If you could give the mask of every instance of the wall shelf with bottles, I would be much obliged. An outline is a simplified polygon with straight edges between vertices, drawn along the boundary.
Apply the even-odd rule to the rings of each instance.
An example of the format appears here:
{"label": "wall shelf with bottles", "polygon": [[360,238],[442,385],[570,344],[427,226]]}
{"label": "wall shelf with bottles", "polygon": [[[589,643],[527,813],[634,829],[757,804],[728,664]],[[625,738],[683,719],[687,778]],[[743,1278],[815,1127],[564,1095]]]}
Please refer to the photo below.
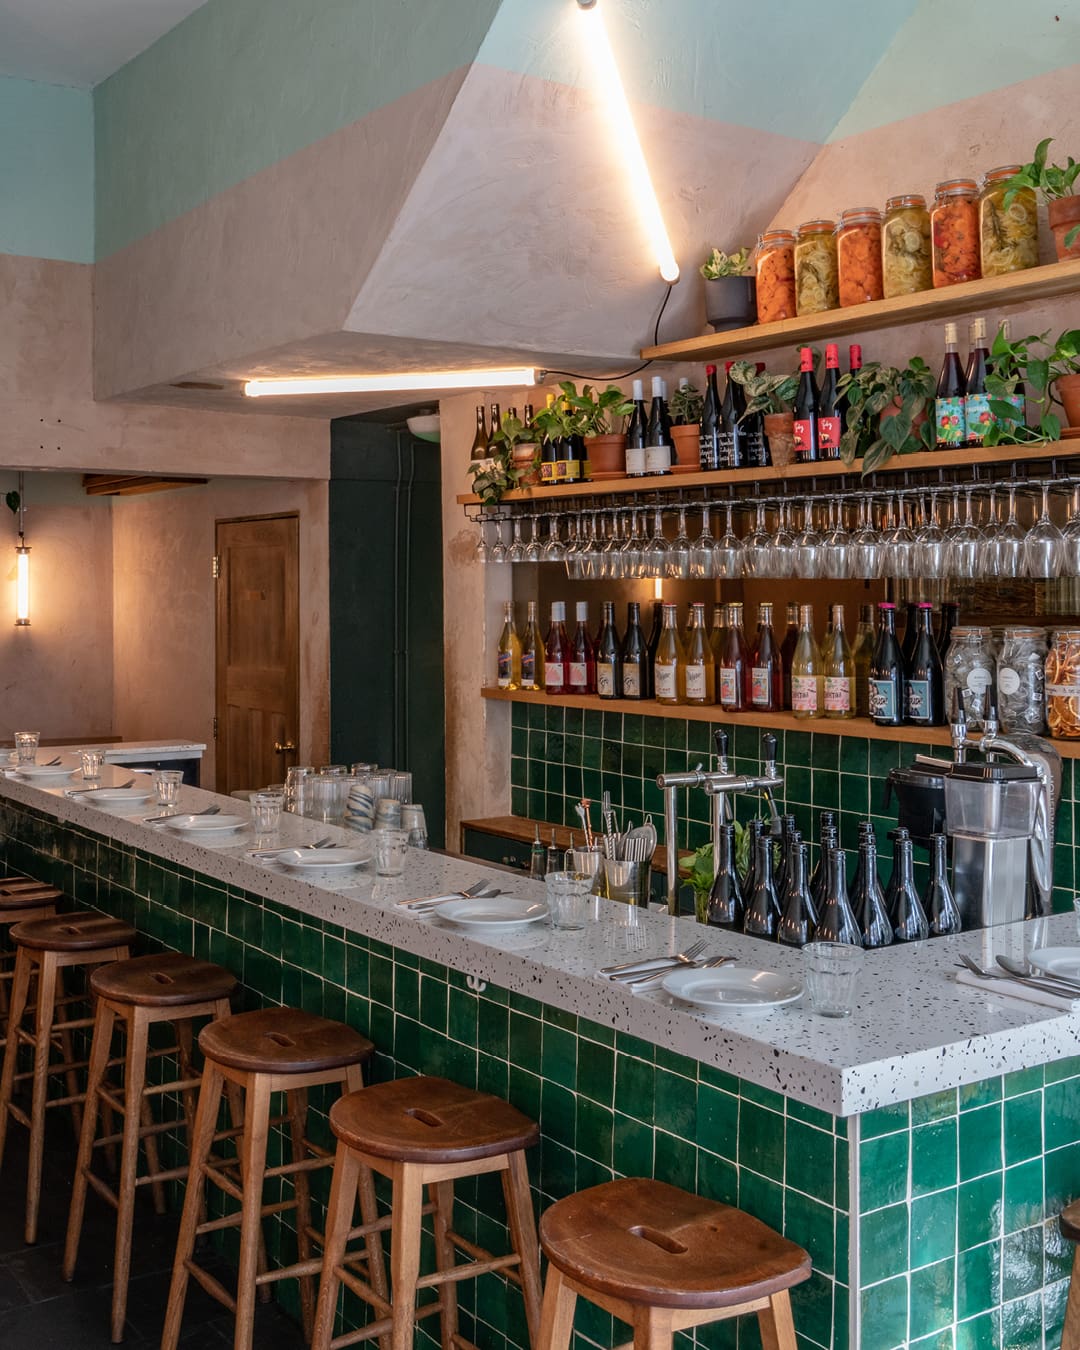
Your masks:
{"label": "wall shelf with bottles", "polygon": [[810,315],[669,342],[641,349],[642,359],[670,361],[711,361],[796,346],[817,339],[831,340],[892,327],[946,319],[991,308],[1043,300],[1076,293],[1080,288],[1080,261],[1070,260],[918,293]]}
{"label": "wall shelf with bottles", "polygon": [[[544,691],[522,690],[505,690],[485,685],[481,691],[484,698],[496,701],[530,703],[548,706],[703,722],[741,725],[768,730],[786,730],[899,742],[920,746],[950,746],[950,733],[947,727],[926,728],[913,726],[882,727],[865,718],[839,719],[799,719],[789,712],[765,713],[726,713],[719,705],[703,706],[667,706],[648,700],[604,699],[591,695],[547,695]],[[1063,758],[1080,758],[1080,742],[1056,740],[1052,742]]]}

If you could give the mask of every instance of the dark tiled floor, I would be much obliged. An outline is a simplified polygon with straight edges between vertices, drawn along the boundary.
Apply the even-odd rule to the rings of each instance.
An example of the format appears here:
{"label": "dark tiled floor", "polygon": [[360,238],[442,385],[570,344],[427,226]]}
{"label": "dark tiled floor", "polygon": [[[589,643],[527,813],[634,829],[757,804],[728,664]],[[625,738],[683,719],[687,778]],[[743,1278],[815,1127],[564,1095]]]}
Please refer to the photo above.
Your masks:
{"label": "dark tiled floor", "polygon": [[[60,1275],[74,1157],[74,1141],[67,1121],[54,1117],[49,1124],[38,1244],[27,1248],[23,1240],[27,1155],[25,1130],[11,1121],[3,1167],[0,1171],[0,1346],[5,1350],[107,1350],[110,1344],[111,1275],[115,1226],[113,1211],[90,1191],[75,1281],[66,1285]],[[141,1194],[136,1215],[125,1344],[128,1350],[157,1350],[163,1322],[177,1223],[175,1215],[157,1216]],[[183,1350],[217,1350],[232,1345],[233,1318],[192,1281],[189,1287],[180,1345]],[[300,1329],[272,1303],[258,1308],[255,1338],[256,1350],[303,1350]],[[217,1269],[206,1259],[228,1288],[234,1286],[232,1271]]]}

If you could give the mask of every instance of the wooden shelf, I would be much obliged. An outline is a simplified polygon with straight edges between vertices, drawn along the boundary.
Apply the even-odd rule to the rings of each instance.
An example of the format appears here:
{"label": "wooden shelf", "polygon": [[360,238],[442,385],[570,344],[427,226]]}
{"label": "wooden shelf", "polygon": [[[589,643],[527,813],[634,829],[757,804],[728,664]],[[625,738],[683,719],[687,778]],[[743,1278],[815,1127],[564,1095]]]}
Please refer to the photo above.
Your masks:
{"label": "wooden shelf", "polygon": [[[521,690],[509,691],[483,686],[482,697],[497,701],[531,703],[548,706],[725,724],[771,730],[801,731],[827,735],[863,737],[869,739],[908,743],[917,746],[950,746],[949,728],[882,727],[865,718],[843,719],[797,719],[791,712],[771,713],[726,713],[719,705],[671,707],[649,700],[601,699],[597,696],[565,695],[548,695],[541,691]],[[1053,744],[1063,758],[1080,758],[1080,742],[1054,740]]]}
{"label": "wooden shelf", "polygon": [[1071,260],[1034,268],[1000,277],[990,278],[798,318],[699,336],[643,348],[641,358],[653,360],[716,360],[807,343],[815,339],[832,339],[898,326],[952,318],[959,314],[1042,300],[1075,293],[1080,289],[1080,261]]}
{"label": "wooden shelf", "polygon": [[[838,460],[758,469],[750,468],[666,475],[662,477],[609,479],[549,487],[535,486],[510,490],[501,500],[506,503],[522,502],[541,503],[584,497],[602,497],[661,492],[669,493],[692,489],[736,485],[755,486],[766,483],[798,482],[816,478],[857,479],[861,473],[861,460],[848,467]],[[1020,464],[1069,457],[1080,457],[1079,439],[1022,446],[1000,446],[977,451],[967,448],[957,450],[926,452],[895,457],[873,475],[876,483],[882,475],[1016,463]],[[457,494],[458,505],[480,505],[480,498],[473,493]]]}

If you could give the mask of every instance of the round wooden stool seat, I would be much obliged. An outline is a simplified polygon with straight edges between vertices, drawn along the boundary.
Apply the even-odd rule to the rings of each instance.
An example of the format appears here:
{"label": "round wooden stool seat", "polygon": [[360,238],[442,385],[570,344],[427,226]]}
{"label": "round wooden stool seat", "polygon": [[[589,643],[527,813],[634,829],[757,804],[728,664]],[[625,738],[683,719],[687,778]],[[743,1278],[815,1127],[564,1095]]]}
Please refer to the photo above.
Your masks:
{"label": "round wooden stool seat", "polygon": [[228,998],[236,987],[236,979],[229,971],[217,965],[176,952],[167,952],[110,963],[95,970],[89,979],[94,994],[117,1002],[153,1007],[170,1007]]}
{"label": "round wooden stool seat", "polygon": [[94,912],[87,912],[33,920],[17,924],[10,930],[12,941],[31,950],[63,952],[89,951],[98,948],[122,946],[134,940],[136,932],[133,928],[110,916]]}
{"label": "round wooden stool seat", "polygon": [[294,1008],[269,1008],[221,1019],[208,1024],[199,1035],[199,1045],[206,1056],[228,1067],[250,1073],[285,1074],[317,1073],[365,1062],[374,1052],[374,1044],[364,1036],[343,1024]]}
{"label": "round wooden stool seat", "polygon": [[540,1220],[540,1243],[551,1264],[586,1288],[649,1307],[696,1309],[724,1308],[787,1289],[809,1277],[811,1260],[806,1252],[747,1213],[655,1180],[627,1178],[589,1188],[559,1201],[546,1210]]}
{"label": "round wooden stool seat", "polygon": [[1068,1205],[1059,1215],[1059,1227],[1062,1234],[1069,1241],[1080,1243],[1080,1199]]}
{"label": "round wooden stool seat", "polygon": [[62,892],[55,888],[42,885],[37,886],[13,887],[9,889],[0,889],[0,913],[7,917],[11,911],[34,908],[42,905],[55,903],[62,898]]}

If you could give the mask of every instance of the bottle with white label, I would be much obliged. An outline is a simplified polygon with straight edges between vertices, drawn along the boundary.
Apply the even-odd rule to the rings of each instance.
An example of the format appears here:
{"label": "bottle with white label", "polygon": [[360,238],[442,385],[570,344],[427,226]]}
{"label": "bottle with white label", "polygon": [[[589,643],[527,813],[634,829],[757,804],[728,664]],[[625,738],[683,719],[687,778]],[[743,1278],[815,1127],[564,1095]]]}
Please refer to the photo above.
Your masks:
{"label": "bottle with white label", "polygon": [[663,625],[658,642],[654,663],[654,678],[655,696],[658,703],[670,706],[677,706],[685,703],[685,650],[677,626],[677,605],[669,603],[663,603]]}
{"label": "bottle with white label", "polygon": [[600,698],[614,699],[622,695],[622,672],[620,639],[615,627],[613,602],[604,601],[602,605],[602,623],[596,646],[596,688]]}
{"label": "bottle with white label", "polygon": [[910,661],[905,672],[906,708],[906,721],[912,725],[935,726],[945,725],[942,666],[932,631],[932,605],[927,602],[920,602],[917,609],[916,636]]}
{"label": "bottle with white label", "polygon": [[792,712],[797,719],[810,719],[822,716],[824,696],[824,669],[821,654],[813,629],[813,609],[811,605],[799,605],[799,634],[792,662]]}
{"label": "bottle with white label", "polygon": [[751,659],[751,707],[758,711],[779,711],[782,701],[782,668],[780,648],[777,643],[772,625],[773,606],[771,602],[760,602],[759,607],[759,623]]}
{"label": "bottle with white label", "polygon": [[628,477],[643,477],[646,472],[645,460],[648,435],[648,418],[644,401],[643,380],[633,380],[633,408],[627,429],[627,445],[625,455],[626,473]]}
{"label": "bottle with white label", "polygon": [[704,706],[715,704],[715,667],[706,629],[704,602],[693,602],[691,606],[685,645],[686,651],[685,678],[686,701],[688,705]]}
{"label": "bottle with white label", "polygon": [[636,700],[643,699],[650,684],[647,673],[648,657],[647,643],[640,622],[640,602],[628,602],[627,627],[621,650],[622,697]]}
{"label": "bottle with white label", "polygon": [[740,712],[748,709],[750,688],[750,655],[743,628],[743,602],[730,602],[727,607],[727,621],[723,631],[721,654],[717,662],[718,703],[727,711]]}
{"label": "bottle with white label", "polygon": [[831,606],[831,624],[823,650],[824,678],[824,710],[826,718],[837,719],[847,719],[855,716],[855,666],[851,648],[846,637],[844,622],[844,606],[839,604]]}
{"label": "bottle with white label", "polygon": [[544,688],[544,641],[539,627],[537,613],[538,607],[536,601],[528,601],[527,618],[521,642],[521,688],[532,690],[540,690]]}
{"label": "bottle with white label", "polygon": [[904,673],[901,651],[895,628],[895,603],[882,601],[879,605],[879,630],[869,670],[869,710],[871,718],[878,726],[898,726],[902,724],[906,705]]}
{"label": "bottle with white label", "polygon": [[565,602],[557,601],[551,604],[551,621],[545,644],[544,676],[546,692],[550,695],[560,695],[570,692],[569,679],[570,643],[565,627]]}
{"label": "bottle with white label", "polygon": [[498,643],[497,687],[506,690],[516,690],[522,686],[522,648],[515,626],[512,601],[507,601],[504,606],[504,622]]}
{"label": "bottle with white label", "polygon": [[570,693],[579,694],[596,694],[596,674],[595,649],[588,625],[588,602],[578,601],[575,606],[576,628],[571,647],[568,684]]}
{"label": "bottle with white label", "polygon": [[652,401],[648,422],[645,452],[645,471],[647,475],[654,476],[670,474],[672,464],[672,439],[666,401],[665,383],[661,377],[654,377],[652,381]]}

